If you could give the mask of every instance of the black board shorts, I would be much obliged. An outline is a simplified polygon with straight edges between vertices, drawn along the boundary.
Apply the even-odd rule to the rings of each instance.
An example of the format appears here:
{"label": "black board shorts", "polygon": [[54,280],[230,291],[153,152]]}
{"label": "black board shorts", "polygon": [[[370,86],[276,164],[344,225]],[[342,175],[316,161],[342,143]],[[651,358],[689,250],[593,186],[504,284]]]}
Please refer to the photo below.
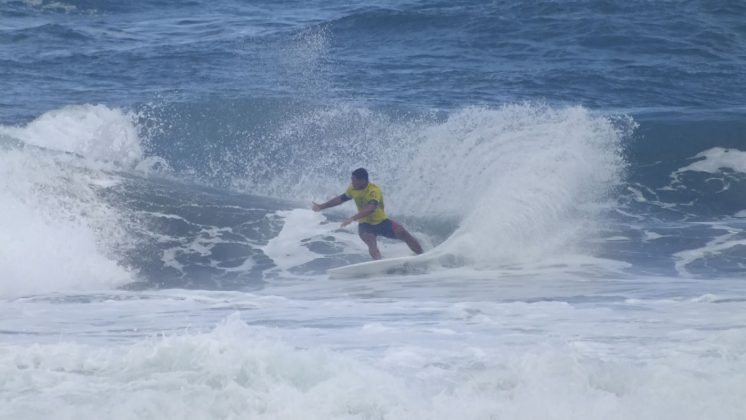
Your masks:
{"label": "black board shorts", "polygon": [[389,219],[386,219],[381,222],[377,224],[359,223],[358,228],[359,234],[368,233],[373,234],[377,236],[384,236],[393,239],[397,239],[394,229],[399,225]]}

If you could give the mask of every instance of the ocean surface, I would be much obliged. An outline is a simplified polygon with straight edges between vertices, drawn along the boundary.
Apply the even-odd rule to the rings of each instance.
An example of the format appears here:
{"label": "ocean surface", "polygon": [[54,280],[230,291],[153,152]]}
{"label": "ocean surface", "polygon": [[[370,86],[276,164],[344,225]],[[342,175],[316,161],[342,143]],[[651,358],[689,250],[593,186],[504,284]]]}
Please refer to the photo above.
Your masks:
{"label": "ocean surface", "polygon": [[[663,1],[282,1],[184,0],[96,1],[0,0],[0,419],[465,419],[744,420],[746,411],[746,3],[737,0]],[[388,214],[409,229],[429,251],[449,256],[426,270],[361,279],[330,279],[325,270],[370,259],[353,226],[341,229],[340,222],[355,212],[351,203],[316,214],[309,206],[344,192],[352,169],[363,166],[383,189]],[[410,254],[404,243],[381,239],[384,258]]]}

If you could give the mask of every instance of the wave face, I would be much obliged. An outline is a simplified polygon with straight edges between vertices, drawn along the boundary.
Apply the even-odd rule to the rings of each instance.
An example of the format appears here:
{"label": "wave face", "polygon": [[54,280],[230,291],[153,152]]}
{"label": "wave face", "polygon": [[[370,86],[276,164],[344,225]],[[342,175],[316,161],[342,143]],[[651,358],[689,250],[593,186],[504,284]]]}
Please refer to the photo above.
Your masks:
{"label": "wave face", "polygon": [[[660,275],[718,277],[742,273],[744,204],[744,105],[743,5],[738,2],[693,3],[671,7],[666,3],[614,2],[592,5],[550,1],[515,4],[404,2],[377,1],[363,6],[339,2],[284,4],[234,1],[55,2],[41,1],[3,2],[0,15],[8,24],[0,29],[0,84],[9,99],[0,99],[0,131],[3,165],[4,235],[18,245],[4,255],[8,277],[36,279],[6,285],[8,295],[83,287],[182,287],[230,289],[259,286],[276,277],[319,275],[327,268],[368,258],[354,232],[336,228],[348,207],[320,215],[307,211],[308,201],[325,199],[344,191],[351,169],[366,166],[386,192],[389,214],[413,230],[426,246],[450,254],[454,265],[485,270],[559,267],[592,275],[609,271]],[[56,282],[38,261],[47,258],[78,262]],[[385,255],[404,255],[401,244],[384,242]]]}
{"label": "wave face", "polygon": [[[736,121],[689,121],[597,113],[582,107],[561,107],[532,103],[419,113],[379,109],[350,104],[314,106],[310,104],[263,99],[215,104],[186,104],[125,110],[98,105],[72,106],[47,112],[25,125],[0,127],[3,144],[5,234],[17,244],[5,265],[9,277],[37,279],[4,286],[8,294],[129,285],[135,287],[255,288],[278,276],[312,276],[338,265],[366,260],[366,252],[355,233],[336,225],[350,208],[318,215],[308,210],[308,202],[337,195],[346,188],[351,169],[364,165],[384,189],[389,215],[409,227],[426,245],[452,256],[452,264],[483,270],[507,269],[534,270],[551,266],[593,274],[608,272],[717,277],[737,274],[745,240],[741,232],[744,219],[744,153],[736,148],[742,126]],[[383,241],[385,256],[407,255],[403,244]],[[52,275],[49,267],[64,266],[71,271]]]}

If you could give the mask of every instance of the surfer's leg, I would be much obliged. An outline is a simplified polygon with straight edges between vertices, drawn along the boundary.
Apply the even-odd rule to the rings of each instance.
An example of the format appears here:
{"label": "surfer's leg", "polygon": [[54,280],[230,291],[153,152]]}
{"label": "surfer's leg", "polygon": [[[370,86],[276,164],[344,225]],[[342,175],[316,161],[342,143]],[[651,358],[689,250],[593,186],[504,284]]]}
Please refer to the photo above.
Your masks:
{"label": "surfer's leg", "polygon": [[409,233],[404,227],[397,223],[393,223],[393,230],[397,238],[407,243],[410,249],[416,254],[422,254],[423,250],[420,244],[414,236]]}
{"label": "surfer's leg", "polygon": [[375,260],[381,259],[381,255],[379,250],[377,246],[377,240],[376,235],[366,232],[362,232],[358,235],[368,247],[371,257]]}

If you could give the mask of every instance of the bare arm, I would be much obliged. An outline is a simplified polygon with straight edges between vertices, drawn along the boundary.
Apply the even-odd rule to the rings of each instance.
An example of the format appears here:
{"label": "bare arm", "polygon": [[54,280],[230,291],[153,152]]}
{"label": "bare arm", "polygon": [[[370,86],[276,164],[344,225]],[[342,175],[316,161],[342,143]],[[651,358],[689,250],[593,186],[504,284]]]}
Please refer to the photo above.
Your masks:
{"label": "bare arm", "polygon": [[346,196],[344,194],[331,199],[325,203],[319,204],[312,202],[312,209],[317,212],[325,209],[337,206],[348,200],[342,198]]}
{"label": "bare arm", "polygon": [[341,226],[344,227],[348,225],[354,221],[356,221],[368,216],[373,213],[377,209],[378,203],[373,200],[367,204],[363,209],[351,217],[343,221]]}

